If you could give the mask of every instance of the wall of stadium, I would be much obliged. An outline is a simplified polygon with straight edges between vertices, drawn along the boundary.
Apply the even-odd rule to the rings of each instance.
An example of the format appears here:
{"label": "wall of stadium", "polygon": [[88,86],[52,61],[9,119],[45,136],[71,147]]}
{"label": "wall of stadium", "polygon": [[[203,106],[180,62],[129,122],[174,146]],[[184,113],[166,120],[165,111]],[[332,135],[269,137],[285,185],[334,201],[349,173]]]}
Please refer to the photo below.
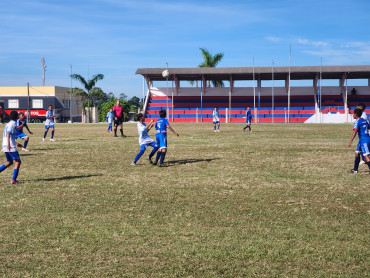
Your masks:
{"label": "wall of stadium", "polygon": [[[177,93],[175,88],[169,87],[168,90],[168,96],[172,96],[173,93],[174,96],[200,96],[201,88],[190,88],[186,87],[180,88]],[[218,88],[210,87],[205,90],[204,96],[228,96],[230,89],[229,87]],[[253,87],[234,87],[232,90],[232,96],[253,96]],[[313,95],[314,91],[313,87],[291,87],[291,95]],[[323,95],[340,95],[340,86],[323,86],[321,91]],[[149,90],[153,96],[167,96],[167,88],[159,87],[153,87]],[[370,86],[355,86],[357,95],[370,95]],[[274,87],[274,96],[287,96],[287,89],[284,87]],[[271,96],[272,92],[272,87],[261,87],[260,96]],[[351,93],[352,87],[348,89],[348,95]],[[258,87],[255,88],[256,96],[258,93]],[[345,93],[345,87],[344,90]]]}

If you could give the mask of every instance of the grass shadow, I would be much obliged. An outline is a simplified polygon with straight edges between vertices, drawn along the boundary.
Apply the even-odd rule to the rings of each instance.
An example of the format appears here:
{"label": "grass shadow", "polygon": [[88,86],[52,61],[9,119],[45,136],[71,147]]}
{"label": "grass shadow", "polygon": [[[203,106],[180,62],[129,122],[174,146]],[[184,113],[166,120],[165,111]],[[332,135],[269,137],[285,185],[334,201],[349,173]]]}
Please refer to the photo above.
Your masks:
{"label": "grass shadow", "polygon": [[176,160],[168,161],[166,164],[167,167],[178,165],[188,164],[191,163],[206,162],[210,162],[214,160],[218,160],[220,158],[212,158],[208,159],[190,159]]}
{"label": "grass shadow", "polygon": [[102,174],[90,174],[88,175],[84,175],[70,176],[58,177],[54,178],[38,179],[35,181],[52,181],[65,180],[69,180],[83,178],[87,178],[91,177],[102,176]]}

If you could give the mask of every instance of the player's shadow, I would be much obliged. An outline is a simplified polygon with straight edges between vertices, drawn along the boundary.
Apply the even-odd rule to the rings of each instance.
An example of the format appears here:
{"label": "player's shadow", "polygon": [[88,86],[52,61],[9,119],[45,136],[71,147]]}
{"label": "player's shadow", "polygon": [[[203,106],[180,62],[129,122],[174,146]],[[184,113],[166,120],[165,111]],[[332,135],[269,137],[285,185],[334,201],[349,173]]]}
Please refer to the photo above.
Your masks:
{"label": "player's shadow", "polygon": [[84,178],[94,177],[98,176],[102,176],[102,174],[91,174],[87,175],[83,175],[69,176],[68,176],[52,178],[41,179],[37,179],[37,181],[51,181],[68,180]]}
{"label": "player's shadow", "polygon": [[214,160],[218,160],[218,158],[212,158],[208,159],[190,159],[176,160],[168,161],[167,164],[168,167],[178,165],[188,164],[192,163],[205,162],[210,162]]}
{"label": "player's shadow", "polygon": [[82,138],[79,138],[75,139],[61,139],[57,141],[63,141],[67,142],[72,141],[86,141],[89,139]]}
{"label": "player's shadow", "polygon": [[32,151],[41,151],[54,150],[59,148],[32,148]]}
{"label": "player's shadow", "polygon": [[20,156],[23,156],[21,157],[26,156],[31,156],[35,154],[20,154]]}

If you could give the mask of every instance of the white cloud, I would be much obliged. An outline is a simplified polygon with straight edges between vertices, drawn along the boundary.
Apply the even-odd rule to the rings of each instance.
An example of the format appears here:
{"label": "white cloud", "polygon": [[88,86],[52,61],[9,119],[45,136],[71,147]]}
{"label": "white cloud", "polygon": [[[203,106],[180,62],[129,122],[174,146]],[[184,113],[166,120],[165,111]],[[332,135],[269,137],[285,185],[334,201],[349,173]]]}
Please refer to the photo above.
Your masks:
{"label": "white cloud", "polygon": [[295,42],[302,45],[310,45],[316,47],[328,47],[331,45],[327,42],[321,41],[314,41],[303,38],[299,38],[295,39]]}
{"label": "white cloud", "polygon": [[278,42],[282,41],[282,38],[280,37],[272,36],[268,36],[264,38],[267,40],[273,42]]}
{"label": "white cloud", "polygon": [[340,47],[342,48],[346,48],[361,47],[366,46],[366,43],[364,42],[357,41],[353,42],[346,42],[341,44]]}
{"label": "white cloud", "polygon": [[347,42],[336,40],[325,41],[319,40],[313,40],[305,38],[300,37],[292,38],[277,37],[273,36],[269,36],[264,39],[273,42],[293,42],[293,46],[295,44],[297,49],[302,53],[308,55],[318,57],[322,57],[324,64],[329,65],[340,65],[345,64],[349,65],[360,64],[370,64],[370,42],[362,41],[345,41]]}
{"label": "white cloud", "polygon": [[296,42],[300,44],[306,45],[310,42],[306,39],[303,39],[300,38],[296,39]]}
{"label": "white cloud", "polygon": [[370,42],[361,42],[358,41],[354,42],[338,43],[331,45],[322,45],[320,49],[308,49],[302,50],[303,53],[308,54],[313,56],[322,57],[326,64],[334,65],[345,64],[361,64],[370,63]]}
{"label": "white cloud", "polygon": [[95,0],[98,2],[111,5],[123,10],[137,10],[135,17],[144,18],[145,19],[152,18],[161,20],[164,23],[175,24],[179,22],[180,18],[188,21],[187,25],[195,24],[199,22],[207,22],[207,28],[209,28],[213,25],[222,26],[230,26],[239,25],[243,23],[268,22],[272,20],[277,13],[276,9],[258,8],[254,5],[242,3],[242,4],[215,2],[211,5],[200,2],[195,3],[191,3],[188,1],[174,1],[170,2],[161,0],[145,0],[141,1],[131,0],[127,0],[123,1],[119,0]]}

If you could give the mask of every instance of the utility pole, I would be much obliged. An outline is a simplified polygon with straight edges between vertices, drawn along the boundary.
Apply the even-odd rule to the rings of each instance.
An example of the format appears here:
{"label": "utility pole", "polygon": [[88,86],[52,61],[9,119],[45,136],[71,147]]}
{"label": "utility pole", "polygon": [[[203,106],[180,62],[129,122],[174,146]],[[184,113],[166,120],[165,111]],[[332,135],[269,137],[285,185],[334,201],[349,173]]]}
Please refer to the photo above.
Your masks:
{"label": "utility pole", "polygon": [[27,83],[27,87],[28,101],[27,117],[27,123],[31,122],[30,121],[30,100],[29,87],[29,83]]}
{"label": "utility pole", "polygon": [[70,99],[70,104],[69,102],[70,110],[70,123],[74,122],[73,121],[72,112],[72,89],[73,91],[72,86],[72,65],[70,65],[71,73],[71,84]]}
{"label": "utility pole", "polygon": [[42,58],[41,60],[42,64],[43,76],[42,83],[44,87],[45,85],[45,73],[47,65],[46,67],[45,62],[45,58]]}
{"label": "utility pole", "polygon": [[274,123],[274,60],[272,60],[272,123]]}

